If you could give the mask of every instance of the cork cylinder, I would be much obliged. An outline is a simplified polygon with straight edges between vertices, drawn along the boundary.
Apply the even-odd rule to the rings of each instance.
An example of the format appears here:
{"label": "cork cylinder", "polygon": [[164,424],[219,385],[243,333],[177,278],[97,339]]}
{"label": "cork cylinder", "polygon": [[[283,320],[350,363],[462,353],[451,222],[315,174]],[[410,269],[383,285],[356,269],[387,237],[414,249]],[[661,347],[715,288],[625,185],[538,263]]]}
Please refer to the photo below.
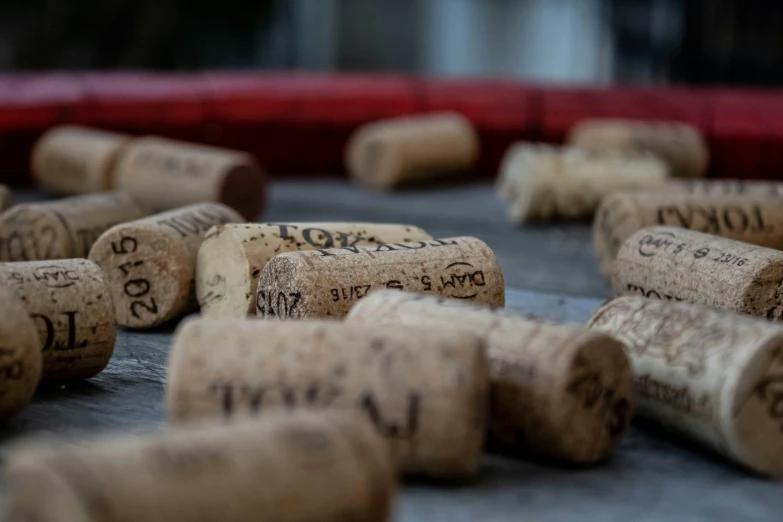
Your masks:
{"label": "cork cylinder", "polygon": [[16,295],[36,324],[43,358],[42,379],[54,380],[88,378],[95,376],[106,367],[112,355],[115,343],[116,332],[113,303],[104,275],[99,267],[86,259],[8,263],[0,263],[0,284]]}
{"label": "cork cylinder", "polygon": [[228,206],[217,203],[200,203],[112,227],[98,239],[90,252],[90,258],[105,272],[114,303],[118,325],[136,328],[150,328],[164,323],[196,308],[195,281],[197,253],[207,231],[215,225],[243,221],[243,217]]}
{"label": "cork cylinder", "polygon": [[594,251],[600,262],[602,271],[607,275],[611,275],[612,263],[624,241],[640,228],[658,225],[669,225],[734,239],[756,245],[779,249],[783,249],[783,208],[780,198],[743,195],[707,195],[657,191],[656,192],[614,193],[603,199],[595,217],[593,228]]}
{"label": "cork cylinder", "polygon": [[445,478],[468,478],[477,472],[486,424],[485,420],[488,396],[488,367],[483,343],[472,335],[427,329],[359,325],[328,321],[281,322],[226,318],[190,320],[176,331],[169,363],[166,393],[168,419],[174,424],[189,420],[265,414],[276,409],[320,408],[357,411],[388,441],[400,469],[405,473]]}
{"label": "cork cylinder", "polygon": [[196,292],[202,315],[212,317],[244,317],[250,314],[255,316],[257,283],[260,272],[270,259],[279,253],[295,251],[384,243],[407,242],[433,239],[425,231],[415,226],[398,224],[316,222],[312,223],[229,224],[217,226],[209,231],[198,253],[196,281]]}
{"label": "cork cylinder", "polygon": [[15,205],[0,217],[0,261],[29,261],[86,257],[93,243],[106,230],[119,223],[141,218],[149,213],[146,209],[138,204],[127,193],[117,192],[107,192],[98,194],[76,196],[50,202]]}
{"label": "cork cylinder", "polygon": [[401,185],[463,174],[474,166],[478,158],[480,149],[478,135],[471,122],[458,113],[447,112],[403,117],[376,121],[359,127],[350,138],[346,148],[346,164],[348,172],[354,180],[365,186],[379,190],[389,190]]}
{"label": "cork cylinder", "polygon": [[686,178],[704,177],[709,165],[709,151],[706,141],[698,130],[687,124],[676,122],[637,121],[613,119],[586,119],[577,124],[568,137],[568,144],[584,148],[611,149],[621,151],[643,151],[650,152],[661,158],[670,166],[672,176]]}
{"label": "cork cylinder", "polygon": [[136,139],[124,149],[117,162],[113,180],[116,187],[125,190],[138,200],[158,211],[170,210],[179,207],[202,202],[219,202],[231,207],[250,221],[260,214],[266,204],[266,179],[261,168],[251,155],[239,151],[183,142],[151,136]]}
{"label": "cork cylinder", "polygon": [[72,125],[61,125],[53,128],[42,135],[36,143],[31,154],[31,170],[33,177],[39,185],[54,192],[66,194],[77,194],[106,191],[112,188],[111,174],[117,158],[123,147],[129,143],[132,136]]}
{"label": "cork cylinder", "polygon": [[612,282],[616,295],[637,294],[650,298],[696,303],[775,320],[783,319],[783,296],[780,291],[780,285],[783,280],[783,252],[698,232],[672,227],[648,227],[640,230],[627,239],[623,244],[614,263]]}
{"label": "cork cylinder", "polygon": [[10,291],[0,285],[0,420],[4,420],[15,414],[30,402],[41,378],[42,366],[41,346],[36,325],[26,311],[22,302]]}
{"label": "cork cylinder", "polygon": [[11,191],[4,185],[0,184],[0,213],[4,212],[7,209],[11,206]]}
{"label": "cork cylinder", "polygon": [[489,432],[492,437],[506,447],[574,463],[592,463],[605,457],[619,442],[627,427],[633,410],[634,396],[632,372],[621,344],[610,337],[578,325],[550,323],[494,308],[393,290],[381,290],[356,303],[346,320],[349,324],[410,326],[459,332],[479,337],[486,343],[491,372],[491,390]]}
{"label": "cork cylinder", "polygon": [[382,522],[388,520],[395,491],[394,469],[385,444],[362,420],[350,415],[321,412],[304,412],[271,416],[263,420],[241,422],[228,426],[209,426],[145,435],[105,437],[63,447],[19,447],[9,455],[6,471],[8,521],[116,522],[342,522],[347,520]]}
{"label": "cork cylinder", "polygon": [[389,288],[403,290],[501,307],[505,305],[505,291],[502,273],[495,255],[485,243],[473,236],[415,242],[387,244],[284,253],[276,256],[262,269],[257,286],[256,315],[262,318],[288,319],[344,317],[357,301],[376,289]]}
{"label": "cork cylinder", "polygon": [[549,220],[555,218],[582,218],[592,216],[604,196],[614,191],[657,188],[664,184],[668,176],[668,168],[659,159],[647,154],[623,154],[615,152],[582,150],[571,147],[562,148],[542,144],[518,143],[511,147],[504,157],[497,185],[498,195],[506,202],[509,219],[513,222],[520,223],[535,220]]}
{"label": "cork cylinder", "polygon": [[623,342],[632,361],[638,395],[638,413],[659,423],[670,430],[692,439],[760,473],[778,476],[783,475],[783,421],[780,386],[783,376],[783,327],[767,321],[690,304],[659,301],[632,296],[613,299],[596,311],[588,324],[592,328],[608,333]]}

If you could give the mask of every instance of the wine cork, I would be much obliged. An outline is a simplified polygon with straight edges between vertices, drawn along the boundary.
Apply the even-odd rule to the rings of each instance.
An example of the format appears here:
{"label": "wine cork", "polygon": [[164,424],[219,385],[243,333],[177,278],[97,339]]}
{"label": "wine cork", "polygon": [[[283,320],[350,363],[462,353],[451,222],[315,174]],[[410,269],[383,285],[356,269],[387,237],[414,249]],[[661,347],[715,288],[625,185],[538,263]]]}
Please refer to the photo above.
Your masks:
{"label": "wine cork", "polygon": [[183,142],[158,137],[148,136],[136,139],[124,149],[118,160],[114,174],[114,182],[116,187],[127,191],[138,200],[159,211],[167,210],[202,202],[219,202],[231,207],[250,221],[262,211],[266,201],[266,180],[262,170],[253,157],[244,152]]}
{"label": "wine cork", "polygon": [[148,214],[147,210],[139,205],[126,194],[121,192],[108,192],[98,194],[75,196],[51,202],[15,205],[0,217],[0,261],[29,261],[86,257],[93,243],[103,232],[116,224],[140,218]]}
{"label": "wine cork", "polygon": [[169,420],[174,423],[190,420],[264,414],[279,408],[325,408],[360,412],[389,443],[401,470],[406,473],[447,478],[471,477],[477,472],[486,424],[485,420],[488,395],[488,369],[483,343],[473,336],[460,333],[412,328],[353,325],[329,321],[278,322],[228,318],[191,320],[177,330],[172,348],[167,379],[166,403]]}
{"label": "wine cork", "polygon": [[613,262],[623,242],[640,228],[657,225],[669,225],[743,241],[751,244],[783,250],[783,207],[779,198],[742,195],[701,195],[659,191],[661,192],[615,193],[603,199],[596,214],[593,229],[594,251],[600,262],[602,271],[610,277]]}
{"label": "wine cork", "polygon": [[430,114],[393,118],[366,124],[357,129],[351,137],[346,148],[346,166],[353,179],[365,186],[380,190],[388,190],[403,184],[462,174],[473,167],[479,156],[479,141],[477,133],[470,121],[456,113],[434,113]]}
{"label": "wine cork", "polygon": [[612,282],[616,295],[637,294],[650,298],[690,302],[776,320],[783,319],[783,299],[778,288],[783,278],[783,252],[698,232],[672,227],[650,227],[639,230],[623,244],[614,263]]}
{"label": "wine cork", "polygon": [[90,259],[101,267],[106,275],[114,303],[117,321],[119,325],[137,328],[148,328],[157,326],[196,308],[195,281],[197,254],[207,231],[215,225],[243,221],[243,217],[229,207],[218,203],[200,203],[112,227],[98,239],[90,252]]}
{"label": "wine cork", "polygon": [[8,263],[0,263],[0,284],[16,295],[36,324],[40,343],[39,347],[43,354],[43,379],[56,380],[94,377],[106,367],[113,353],[116,333],[113,303],[104,275],[98,266],[84,258],[63,260]]}
{"label": "wine cork", "polygon": [[684,303],[665,302],[629,296],[615,299],[598,309],[588,323],[591,327],[611,334],[625,344],[635,373],[639,415],[652,419],[670,430],[695,440],[760,473],[772,475],[783,475],[783,416],[780,410],[783,375],[783,327],[766,321]]}
{"label": "wine cork", "polygon": [[509,220],[519,223],[535,220],[547,220],[560,217],[577,218],[592,216],[604,196],[614,191],[657,188],[663,185],[668,175],[668,169],[659,159],[647,154],[623,154],[614,152],[583,150],[571,147],[562,148],[541,144],[517,143],[511,147],[504,157],[497,186],[498,194],[507,203]]}
{"label": "wine cork", "polygon": [[4,420],[15,414],[30,402],[41,378],[42,364],[41,346],[36,326],[25,310],[24,305],[8,290],[0,286],[0,420]]}
{"label": "wine cork", "polygon": [[676,122],[637,121],[614,119],[586,119],[577,124],[571,132],[567,140],[569,144],[585,148],[610,149],[624,151],[645,151],[653,153],[661,158],[670,166],[672,176],[692,179],[705,176],[709,163],[709,150],[704,138],[698,130],[687,124]]}
{"label": "wine cork", "polygon": [[4,212],[8,208],[11,206],[11,193],[9,189],[4,185],[0,184],[0,213]]}
{"label": "wine cork", "polygon": [[122,148],[130,142],[132,136],[72,125],[61,125],[53,128],[41,136],[34,146],[31,157],[31,169],[34,179],[42,186],[52,191],[67,194],[76,194],[106,191],[112,188],[111,172]]}
{"label": "wine cork", "polygon": [[489,431],[493,438],[509,448],[571,462],[592,463],[605,457],[620,440],[629,423],[634,403],[633,377],[629,363],[621,344],[607,335],[599,334],[580,325],[550,323],[489,307],[392,290],[379,290],[355,305],[346,320],[349,324],[409,326],[460,332],[476,336],[486,343],[490,366],[491,388]]}
{"label": "wine cork", "polygon": [[356,301],[366,296],[369,292],[382,288],[399,289],[501,307],[505,305],[505,291],[503,277],[495,255],[485,243],[472,236],[405,243],[398,243],[283,253],[276,256],[262,269],[258,282],[256,305],[257,316],[262,318],[295,319],[327,317],[344,317]]}
{"label": "wine cork", "polygon": [[256,306],[257,283],[260,272],[270,259],[279,253],[295,251],[384,243],[407,242],[433,239],[423,229],[414,226],[397,224],[313,222],[307,223],[234,224],[218,226],[209,231],[198,252],[196,291],[202,315],[212,317],[242,317],[255,314]]}
{"label": "wine cork", "polygon": [[672,179],[659,191],[671,193],[675,192],[703,196],[748,196],[776,198],[783,196],[783,183],[767,181],[750,181],[723,179]]}
{"label": "wine cork", "polygon": [[320,412],[303,412],[285,415],[270,415],[267,419],[224,426],[208,426],[148,435],[118,435],[90,440],[82,444],[19,447],[9,455],[5,478],[8,489],[7,516],[8,522],[54,521],[63,522],[186,522],[209,521],[234,522],[336,522],[349,521],[386,522],[396,489],[394,471],[386,446],[363,421],[350,415]]}

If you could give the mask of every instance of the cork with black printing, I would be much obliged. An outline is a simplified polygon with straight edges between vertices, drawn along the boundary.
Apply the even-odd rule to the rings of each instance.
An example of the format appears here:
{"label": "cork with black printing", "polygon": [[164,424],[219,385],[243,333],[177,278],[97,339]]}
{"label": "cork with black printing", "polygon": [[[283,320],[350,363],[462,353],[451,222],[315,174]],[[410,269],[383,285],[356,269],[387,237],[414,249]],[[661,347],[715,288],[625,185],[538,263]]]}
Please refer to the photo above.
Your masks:
{"label": "cork with black printing", "polygon": [[25,309],[23,304],[12,292],[0,285],[0,357],[0,419],[7,419],[19,411],[30,402],[41,378],[42,364],[41,346],[36,325]]}

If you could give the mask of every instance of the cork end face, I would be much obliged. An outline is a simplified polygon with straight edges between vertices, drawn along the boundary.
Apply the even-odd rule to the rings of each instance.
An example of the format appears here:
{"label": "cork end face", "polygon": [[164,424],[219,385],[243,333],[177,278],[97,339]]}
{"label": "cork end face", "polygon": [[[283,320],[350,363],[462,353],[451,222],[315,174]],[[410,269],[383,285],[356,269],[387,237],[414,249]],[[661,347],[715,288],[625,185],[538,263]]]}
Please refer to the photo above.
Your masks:
{"label": "cork end face", "polygon": [[10,209],[0,217],[0,261],[5,262],[62,259],[75,257],[74,241],[66,226],[57,214],[37,205],[19,205]]}
{"label": "cork end face", "polygon": [[35,325],[20,301],[0,287],[0,315],[3,319],[0,323],[0,391],[0,419],[5,419],[20,411],[22,407],[29,403],[41,379],[42,371],[42,356],[40,339]]}
{"label": "cork end face", "polygon": [[252,269],[242,246],[242,240],[233,232],[232,228],[220,225],[212,228],[199,249],[196,266],[196,294],[202,316],[215,318],[226,317],[244,318],[255,313],[256,282],[260,274],[260,269]]}
{"label": "cork end face", "polygon": [[503,197],[508,203],[507,213],[511,222],[522,223],[537,219],[545,219],[557,214],[556,206],[553,200],[553,190],[552,183],[557,183],[556,179],[546,173],[559,170],[553,166],[552,161],[557,161],[557,149],[549,145],[532,144],[518,144],[509,151],[504,158],[501,165],[501,177],[503,181],[500,188],[504,193]]}
{"label": "cork end face", "polygon": [[267,181],[262,169],[249,158],[246,163],[235,165],[227,171],[223,179],[219,197],[219,202],[226,204],[238,212],[246,219],[251,221],[258,217],[265,208],[267,199]]}
{"label": "cork end face", "polygon": [[593,248],[595,257],[599,260],[600,270],[605,277],[612,278],[613,263],[624,241],[643,226],[637,211],[633,195],[621,193],[616,193],[609,195],[602,199],[596,212],[593,224]]}
{"label": "cork end face", "polygon": [[186,312],[192,304],[191,287],[195,273],[192,258],[176,234],[152,225],[130,223],[117,226],[104,233],[93,246],[89,258],[103,269],[114,302],[117,324],[133,328],[151,328],[162,324]]}
{"label": "cork end face", "polygon": [[360,136],[349,147],[349,155],[348,162],[349,172],[353,179],[366,187],[381,190],[387,190],[393,188],[397,183],[397,158],[393,144],[377,136],[370,135]]}
{"label": "cork end face", "polygon": [[307,276],[307,271],[302,260],[290,255],[296,252],[279,254],[270,260],[262,270],[257,281],[256,306],[256,317],[263,319],[276,319],[280,320],[295,319],[305,319],[311,317],[322,317],[326,318],[331,315],[328,310],[311,310],[308,306],[308,291],[303,290],[303,286],[314,283]]}
{"label": "cork end face", "polygon": [[728,377],[721,399],[721,421],[730,451],[734,454],[741,463],[761,474],[777,477],[783,476],[783,335],[777,335],[764,343],[740,369]]}

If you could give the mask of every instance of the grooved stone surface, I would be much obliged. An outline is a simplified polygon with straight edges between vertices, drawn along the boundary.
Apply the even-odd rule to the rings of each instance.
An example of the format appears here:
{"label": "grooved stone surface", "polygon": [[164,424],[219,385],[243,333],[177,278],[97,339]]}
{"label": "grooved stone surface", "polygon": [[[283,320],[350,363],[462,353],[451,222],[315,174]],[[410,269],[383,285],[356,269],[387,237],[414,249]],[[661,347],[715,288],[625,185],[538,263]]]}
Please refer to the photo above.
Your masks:
{"label": "grooved stone surface", "polygon": [[[577,520],[581,522],[724,521],[729,522],[779,520],[783,509],[783,483],[763,480],[722,459],[644,426],[635,426],[608,460],[599,466],[571,469],[486,454],[478,481],[469,484],[445,485],[432,482],[407,482],[396,505],[396,522],[561,522]],[[591,251],[591,233],[588,224],[562,224],[517,228],[505,222],[504,210],[490,186],[460,186],[384,195],[362,192],[342,181],[320,180],[303,182],[279,182],[272,185],[271,206],[263,221],[311,220],[404,222],[421,226],[436,237],[474,234],[489,244],[499,258],[507,286],[506,307],[557,320],[584,322],[610,294],[610,285],[600,275]],[[30,407],[0,426],[0,447],[26,433],[93,433],[114,430],[137,430],[163,425],[163,390],[172,324],[155,330],[139,333],[119,330],[114,358],[105,371],[89,381],[41,389]],[[34,199],[35,194],[18,194],[18,201]]]}

